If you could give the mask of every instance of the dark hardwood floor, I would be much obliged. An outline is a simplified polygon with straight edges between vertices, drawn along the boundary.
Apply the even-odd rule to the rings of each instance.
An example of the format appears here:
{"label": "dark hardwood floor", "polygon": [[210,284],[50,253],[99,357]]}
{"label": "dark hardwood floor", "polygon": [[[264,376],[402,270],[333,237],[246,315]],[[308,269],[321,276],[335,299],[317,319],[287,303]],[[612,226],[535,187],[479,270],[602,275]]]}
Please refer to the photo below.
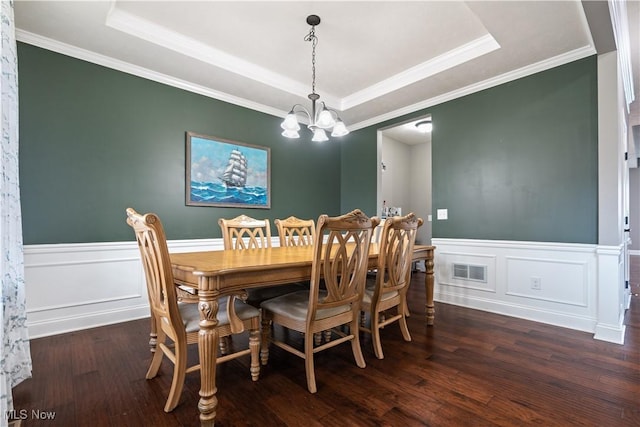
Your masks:
{"label": "dark hardwood floor", "polygon": [[[367,366],[364,370],[356,367],[349,345],[344,344],[316,355],[317,395],[307,392],[303,360],[276,348],[272,349],[269,365],[263,368],[258,383],[250,380],[248,357],[218,366],[218,399],[217,426],[566,426],[640,426],[640,297],[633,296],[631,308],[626,315],[626,341],[624,346],[594,340],[591,334],[444,304],[436,304],[436,325],[428,328],[423,321],[424,303],[423,273],[416,273],[412,284],[409,326],[414,341],[405,343],[396,324],[383,329],[384,360],[376,360],[368,336],[363,335],[362,343]],[[14,388],[14,407],[26,415],[23,426],[199,426],[197,408],[199,381],[198,373],[188,375],[179,406],[171,413],[163,413],[163,406],[170,386],[171,364],[165,360],[158,377],[150,381],[144,378],[150,358],[148,347],[148,319],[32,340],[33,377]],[[632,293],[640,294],[640,257],[635,257],[632,275]],[[36,420],[31,410],[56,413],[53,420]],[[194,346],[189,355],[196,359],[198,351]],[[243,338],[234,338],[234,344],[244,343]]]}

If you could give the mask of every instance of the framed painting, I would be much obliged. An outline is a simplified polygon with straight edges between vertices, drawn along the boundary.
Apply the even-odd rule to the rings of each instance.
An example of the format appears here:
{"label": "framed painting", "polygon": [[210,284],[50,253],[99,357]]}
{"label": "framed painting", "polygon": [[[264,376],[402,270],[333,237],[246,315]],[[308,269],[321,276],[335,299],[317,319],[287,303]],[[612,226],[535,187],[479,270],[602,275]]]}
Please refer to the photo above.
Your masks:
{"label": "framed painting", "polygon": [[187,132],[186,137],[186,205],[198,206],[237,207],[250,208],[270,208],[270,148]]}

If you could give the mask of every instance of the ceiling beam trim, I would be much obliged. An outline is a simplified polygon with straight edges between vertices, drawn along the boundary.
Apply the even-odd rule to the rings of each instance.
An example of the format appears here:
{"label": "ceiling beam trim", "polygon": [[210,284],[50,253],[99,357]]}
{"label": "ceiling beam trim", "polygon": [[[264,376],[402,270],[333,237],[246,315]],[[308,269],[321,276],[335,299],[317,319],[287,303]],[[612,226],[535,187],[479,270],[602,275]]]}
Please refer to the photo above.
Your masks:
{"label": "ceiling beam trim", "polygon": [[[307,97],[309,90],[308,85],[286,77],[258,65],[229,54],[200,41],[186,36],[122,10],[112,7],[106,18],[105,24],[109,27],[143,40],[214,66],[300,97]],[[339,98],[323,93],[323,97],[328,104],[339,105]]]}
{"label": "ceiling beam trim", "polygon": [[340,104],[340,110],[344,111],[386,94],[394,91],[479,57],[500,48],[499,44],[490,33],[486,35],[453,49],[430,60],[424,62],[357,92],[343,98]]}

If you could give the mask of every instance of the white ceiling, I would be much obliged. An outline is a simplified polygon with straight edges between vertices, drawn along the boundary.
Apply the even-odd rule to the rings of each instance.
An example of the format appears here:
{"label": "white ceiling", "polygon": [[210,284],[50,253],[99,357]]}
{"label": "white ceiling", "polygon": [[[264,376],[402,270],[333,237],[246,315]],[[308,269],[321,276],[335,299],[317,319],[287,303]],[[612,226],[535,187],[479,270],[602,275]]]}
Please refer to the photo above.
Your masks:
{"label": "white ceiling", "polygon": [[[292,1],[279,2],[267,1],[158,1],[18,1],[14,4],[18,40],[55,51],[278,116],[284,116],[295,102],[309,106],[307,94],[311,92],[311,44],[302,40],[309,30],[305,17],[318,14],[323,21],[317,28],[317,91],[329,106],[338,110],[346,125],[353,130],[594,54],[597,46],[592,36],[594,21],[586,18],[581,1],[390,1],[386,2]],[[636,0],[627,3],[636,99],[640,98],[638,72],[640,9]]]}

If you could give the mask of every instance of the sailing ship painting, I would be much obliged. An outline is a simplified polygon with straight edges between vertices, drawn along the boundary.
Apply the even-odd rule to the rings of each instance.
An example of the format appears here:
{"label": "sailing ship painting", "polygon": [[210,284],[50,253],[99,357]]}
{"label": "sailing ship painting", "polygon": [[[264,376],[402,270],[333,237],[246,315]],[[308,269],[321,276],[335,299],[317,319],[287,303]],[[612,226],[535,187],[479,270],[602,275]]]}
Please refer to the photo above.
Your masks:
{"label": "sailing ship painting", "polygon": [[233,149],[229,157],[227,165],[224,172],[220,178],[223,183],[228,187],[236,187],[240,188],[245,187],[247,178],[247,170],[248,170],[246,157],[237,149]]}
{"label": "sailing ship painting", "polygon": [[226,140],[187,132],[186,180],[186,204],[197,206],[243,207],[252,208],[270,208],[270,148]]}

